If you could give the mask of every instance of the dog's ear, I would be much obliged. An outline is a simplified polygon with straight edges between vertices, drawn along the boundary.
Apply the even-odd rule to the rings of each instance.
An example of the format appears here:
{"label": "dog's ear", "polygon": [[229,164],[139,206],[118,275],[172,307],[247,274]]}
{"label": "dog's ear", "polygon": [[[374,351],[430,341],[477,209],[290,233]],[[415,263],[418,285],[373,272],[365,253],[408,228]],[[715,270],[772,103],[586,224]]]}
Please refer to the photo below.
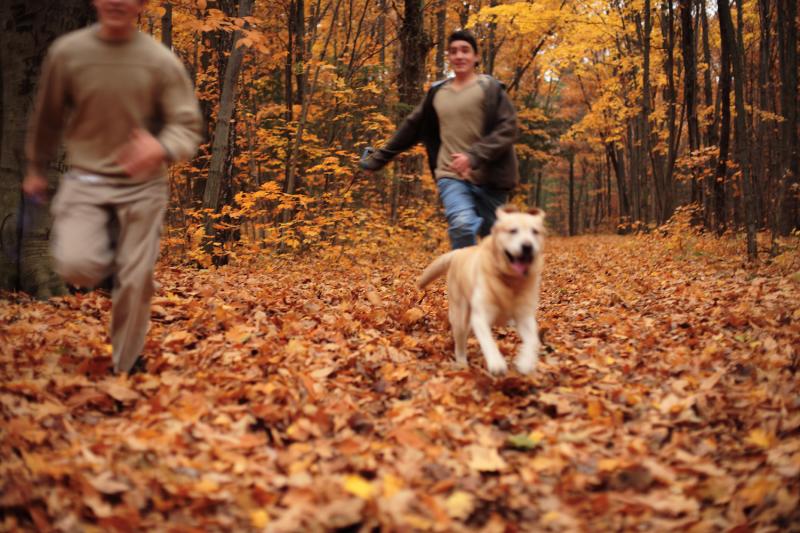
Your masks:
{"label": "dog's ear", "polygon": [[520,212],[518,208],[512,204],[506,204],[497,208],[496,213],[497,218],[499,219],[508,214]]}
{"label": "dog's ear", "polygon": [[537,207],[533,207],[533,208],[528,209],[527,213],[534,216],[540,216],[545,219],[545,212],[541,209]]}

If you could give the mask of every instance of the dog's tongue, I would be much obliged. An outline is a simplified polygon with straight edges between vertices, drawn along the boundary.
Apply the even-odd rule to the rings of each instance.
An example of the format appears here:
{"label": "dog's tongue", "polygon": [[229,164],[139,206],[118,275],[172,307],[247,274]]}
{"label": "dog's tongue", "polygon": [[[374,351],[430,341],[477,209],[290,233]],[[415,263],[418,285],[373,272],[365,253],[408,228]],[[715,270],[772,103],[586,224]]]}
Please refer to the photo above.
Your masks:
{"label": "dog's tongue", "polygon": [[528,264],[520,261],[515,261],[511,263],[511,265],[515,272],[521,276],[527,275]]}

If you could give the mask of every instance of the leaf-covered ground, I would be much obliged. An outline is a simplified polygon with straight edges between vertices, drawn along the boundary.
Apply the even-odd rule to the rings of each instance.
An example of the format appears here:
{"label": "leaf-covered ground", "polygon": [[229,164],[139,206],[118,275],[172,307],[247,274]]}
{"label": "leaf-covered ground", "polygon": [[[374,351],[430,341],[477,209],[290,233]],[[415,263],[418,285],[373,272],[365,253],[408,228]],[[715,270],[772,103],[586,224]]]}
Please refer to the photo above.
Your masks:
{"label": "leaf-covered ground", "polygon": [[[747,271],[735,257],[690,249],[664,238],[584,237],[549,242],[540,318],[546,349],[537,372],[530,379],[513,373],[497,380],[487,375],[476,343],[470,340],[470,369],[454,367],[442,282],[423,297],[412,281],[435,252],[421,249],[377,250],[373,256],[266,260],[249,267],[207,271],[162,267],[148,347],[150,373],[129,378],[110,376],[106,326],[110,301],[97,292],[41,302],[6,294],[0,302],[0,530],[241,531],[405,530],[469,531],[596,530],[782,531],[800,528],[800,391],[797,371],[800,348],[800,279],[765,270]],[[510,358],[518,342],[512,328],[498,328],[501,348]]]}

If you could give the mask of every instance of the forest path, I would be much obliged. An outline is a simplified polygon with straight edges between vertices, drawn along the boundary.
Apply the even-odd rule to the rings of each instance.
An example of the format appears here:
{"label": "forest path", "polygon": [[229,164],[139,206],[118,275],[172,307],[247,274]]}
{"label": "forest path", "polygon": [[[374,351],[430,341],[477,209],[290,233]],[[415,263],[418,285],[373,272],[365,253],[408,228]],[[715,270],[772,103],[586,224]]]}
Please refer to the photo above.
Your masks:
{"label": "forest path", "polygon": [[[520,530],[717,529],[737,527],[800,528],[800,400],[797,371],[800,340],[800,278],[744,269],[738,257],[689,238],[590,236],[549,241],[539,317],[546,346],[534,376],[489,377],[474,339],[470,341],[470,368],[454,367],[443,283],[438,281],[423,299],[412,283],[434,252],[412,247],[374,251],[372,256],[265,260],[259,264],[208,271],[163,266],[147,349],[151,373],[125,378],[108,376],[108,299],[96,292],[38,303],[12,294],[0,301],[0,531],[21,527],[123,530],[240,530],[310,531],[363,526],[427,530]],[[510,359],[519,341],[510,327],[496,329],[502,351]]]}

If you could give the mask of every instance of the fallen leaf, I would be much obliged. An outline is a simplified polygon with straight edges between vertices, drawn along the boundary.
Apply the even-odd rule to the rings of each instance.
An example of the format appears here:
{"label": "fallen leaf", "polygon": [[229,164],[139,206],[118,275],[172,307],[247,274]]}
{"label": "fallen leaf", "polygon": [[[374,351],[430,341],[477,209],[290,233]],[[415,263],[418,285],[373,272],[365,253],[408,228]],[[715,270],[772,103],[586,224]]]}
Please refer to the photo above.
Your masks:
{"label": "fallen leaf", "polygon": [[356,475],[347,475],[343,481],[343,487],[348,492],[363,499],[369,499],[373,497],[375,490],[372,484],[360,476]]}
{"label": "fallen leaf", "polygon": [[164,339],[163,344],[168,346],[175,345],[180,345],[184,346],[192,343],[196,341],[196,339],[193,334],[187,331],[175,331],[168,334],[166,338]]}
{"label": "fallen leaf", "polygon": [[774,437],[762,429],[758,428],[751,430],[745,440],[747,442],[757,447],[768,449],[772,446],[774,441]]}
{"label": "fallen leaf", "polygon": [[128,491],[130,488],[127,484],[116,480],[113,473],[109,471],[106,471],[95,477],[88,478],[89,483],[97,490],[102,493],[112,495]]}
{"label": "fallen leaf", "polygon": [[307,349],[303,342],[298,339],[291,339],[287,344],[285,350],[288,355],[298,357],[305,355]]}
{"label": "fallen leaf", "polygon": [[253,333],[252,329],[248,326],[244,324],[236,324],[225,333],[225,337],[227,341],[233,344],[243,344],[249,340]]}
{"label": "fallen leaf", "polygon": [[250,513],[250,518],[251,524],[254,528],[259,529],[263,529],[269,522],[269,514],[264,510],[258,509],[260,510],[255,510]]}
{"label": "fallen leaf", "polygon": [[408,325],[410,325],[420,320],[425,314],[423,310],[417,307],[413,307],[405,312],[403,316],[403,322]]}
{"label": "fallen leaf", "polygon": [[506,443],[510,447],[515,449],[524,450],[530,450],[534,449],[539,446],[539,442],[534,440],[527,434],[521,433],[522,434],[513,435],[508,437]]}
{"label": "fallen leaf", "polygon": [[507,464],[500,455],[497,449],[478,445],[470,445],[466,450],[469,458],[468,463],[469,467],[476,471],[485,472],[501,471],[507,469]]}
{"label": "fallen leaf", "polygon": [[462,491],[455,491],[449,496],[445,502],[445,507],[449,515],[453,518],[462,520],[467,518],[471,513],[474,507],[474,496],[468,492]]}
{"label": "fallen leaf", "polygon": [[104,392],[116,400],[122,402],[126,402],[138,400],[140,396],[137,392],[133,390],[127,385],[115,380],[108,380],[98,384],[97,388],[103,392]]}

